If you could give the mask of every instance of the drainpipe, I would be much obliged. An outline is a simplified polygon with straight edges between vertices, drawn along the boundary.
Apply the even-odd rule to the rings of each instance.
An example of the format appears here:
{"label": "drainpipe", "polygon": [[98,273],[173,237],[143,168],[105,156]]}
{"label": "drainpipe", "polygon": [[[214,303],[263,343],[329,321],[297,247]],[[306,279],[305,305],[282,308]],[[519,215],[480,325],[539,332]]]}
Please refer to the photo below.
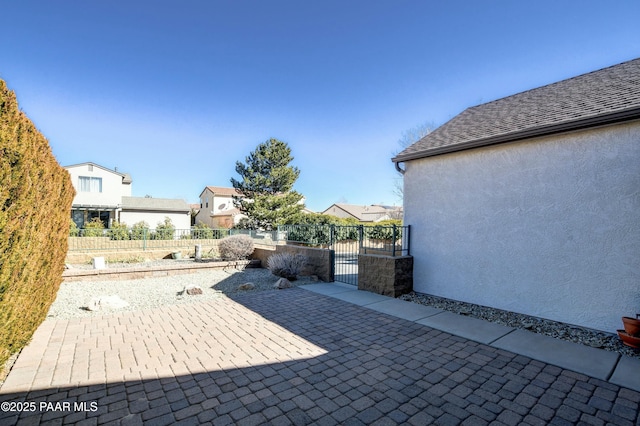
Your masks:
{"label": "drainpipe", "polygon": [[406,170],[401,168],[400,166],[400,162],[394,162],[395,167],[397,171],[403,175],[405,174]]}

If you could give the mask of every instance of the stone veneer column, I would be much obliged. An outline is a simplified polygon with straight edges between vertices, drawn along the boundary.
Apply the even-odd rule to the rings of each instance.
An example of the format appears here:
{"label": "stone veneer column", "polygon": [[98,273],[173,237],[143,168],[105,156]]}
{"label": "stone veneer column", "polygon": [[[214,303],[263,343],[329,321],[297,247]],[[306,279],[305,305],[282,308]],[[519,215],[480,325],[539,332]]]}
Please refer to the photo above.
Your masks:
{"label": "stone veneer column", "polygon": [[413,288],[413,256],[404,256],[396,257],[381,255],[358,255],[358,289],[368,291],[387,296],[396,297],[402,294],[409,293]]}

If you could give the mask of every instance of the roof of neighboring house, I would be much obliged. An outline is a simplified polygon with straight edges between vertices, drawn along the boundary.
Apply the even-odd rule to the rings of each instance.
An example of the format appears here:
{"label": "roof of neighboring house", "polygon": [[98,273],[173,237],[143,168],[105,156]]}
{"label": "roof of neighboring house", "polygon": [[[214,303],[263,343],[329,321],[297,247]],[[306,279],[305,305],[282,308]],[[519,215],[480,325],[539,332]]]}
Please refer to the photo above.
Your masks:
{"label": "roof of neighboring house", "polygon": [[82,166],[89,165],[93,166],[118,175],[122,176],[124,185],[125,184],[131,184],[132,180],[131,176],[127,173],[122,173],[116,170],[112,170],[98,164],[91,162],[83,162],[85,163],[81,163],[72,165],[64,166],[65,169]]}
{"label": "roof of neighboring house", "polygon": [[211,186],[206,186],[204,190],[201,192],[200,197],[207,189],[215,195],[226,196],[241,196],[241,194],[234,188],[223,187]]}
{"label": "roof of neighboring house", "polygon": [[367,221],[375,221],[392,212],[400,210],[401,207],[377,205],[353,205],[349,204],[335,203],[321,213],[324,214],[330,214],[329,211],[334,207],[343,211],[360,221],[366,222]]}
{"label": "roof of neighboring house", "polygon": [[212,214],[211,217],[219,217],[234,216],[240,214],[241,214],[240,210],[236,208],[231,208],[233,209],[229,209],[216,214]]}
{"label": "roof of neighboring house", "polygon": [[179,212],[190,212],[190,206],[184,200],[178,199],[150,198],[152,197],[122,197],[122,204],[121,206],[123,210],[135,210],[156,211]]}
{"label": "roof of neighboring house", "polygon": [[627,121],[640,118],[640,58],[616,65],[469,108],[398,154],[392,159],[395,163],[451,152],[546,135]]}

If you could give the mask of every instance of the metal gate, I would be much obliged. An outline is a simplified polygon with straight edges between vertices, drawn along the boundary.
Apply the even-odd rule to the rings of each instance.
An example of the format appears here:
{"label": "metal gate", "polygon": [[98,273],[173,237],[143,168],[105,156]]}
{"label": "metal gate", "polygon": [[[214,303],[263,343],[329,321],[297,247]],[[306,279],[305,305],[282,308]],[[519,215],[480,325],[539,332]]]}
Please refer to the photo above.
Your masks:
{"label": "metal gate", "polygon": [[336,282],[340,282],[358,286],[358,256],[362,247],[363,235],[363,226],[331,226],[331,243],[330,247],[334,252],[334,278]]}
{"label": "metal gate", "polygon": [[358,258],[360,254],[383,254],[393,256],[409,255],[409,248],[410,226],[384,225],[302,225],[282,225],[278,227],[277,239],[288,243],[301,244],[314,247],[328,248],[333,251],[333,269],[335,281],[358,286]]}

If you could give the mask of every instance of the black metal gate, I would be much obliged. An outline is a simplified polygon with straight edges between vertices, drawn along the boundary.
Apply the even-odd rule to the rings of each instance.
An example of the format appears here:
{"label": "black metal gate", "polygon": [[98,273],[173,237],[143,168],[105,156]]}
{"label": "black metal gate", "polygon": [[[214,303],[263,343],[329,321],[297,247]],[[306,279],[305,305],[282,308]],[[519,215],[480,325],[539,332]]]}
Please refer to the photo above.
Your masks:
{"label": "black metal gate", "polygon": [[334,251],[334,271],[335,281],[358,286],[358,256],[362,247],[363,235],[363,226],[358,226],[331,226],[331,244],[330,248]]}
{"label": "black metal gate", "polygon": [[299,225],[282,225],[278,227],[277,241],[284,240],[288,243],[301,244],[316,247],[327,248],[333,251],[333,273],[335,281],[358,286],[358,258],[360,254],[381,254],[395,256],[409,255],[410,231],[410,226],[384,225],[308,225],[303,224]]}

